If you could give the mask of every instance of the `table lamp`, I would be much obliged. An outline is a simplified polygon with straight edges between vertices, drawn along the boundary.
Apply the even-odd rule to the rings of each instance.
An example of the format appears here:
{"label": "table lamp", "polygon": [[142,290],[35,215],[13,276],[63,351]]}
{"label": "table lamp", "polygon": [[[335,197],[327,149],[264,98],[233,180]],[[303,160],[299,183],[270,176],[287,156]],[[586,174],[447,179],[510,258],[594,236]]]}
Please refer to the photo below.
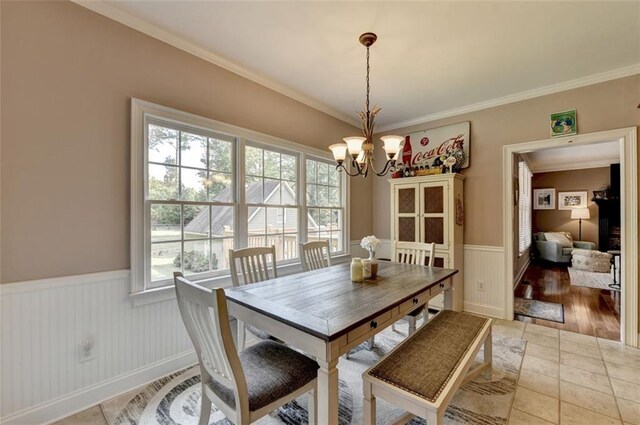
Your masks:
{"label": "table lamp", "polygon": [[588,208],[575,208],[571,210],[571,219],[579,219],[579,236],[578,240],[582,240],[581,233],[581,225],[582,219],[590,219],[590,215],[589,210]]}

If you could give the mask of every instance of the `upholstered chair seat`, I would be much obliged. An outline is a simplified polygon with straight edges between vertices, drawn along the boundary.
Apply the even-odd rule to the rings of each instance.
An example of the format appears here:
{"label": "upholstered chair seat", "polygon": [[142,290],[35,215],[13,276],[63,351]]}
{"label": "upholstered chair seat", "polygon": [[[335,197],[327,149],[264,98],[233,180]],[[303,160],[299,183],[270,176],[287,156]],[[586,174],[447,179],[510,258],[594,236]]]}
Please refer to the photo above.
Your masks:
{"label": "upholstered chair seat", "polygon": [[[313,360],[279,343],[271,341],[263,341],[242,351],[239,355],[247,384],[249,403],[249,410],[255,411],[303,387],[317,377],[318,364]],[[232,389],[212,381],[210,387],[219,398],[231,407],[235,409],[235,397]]]}

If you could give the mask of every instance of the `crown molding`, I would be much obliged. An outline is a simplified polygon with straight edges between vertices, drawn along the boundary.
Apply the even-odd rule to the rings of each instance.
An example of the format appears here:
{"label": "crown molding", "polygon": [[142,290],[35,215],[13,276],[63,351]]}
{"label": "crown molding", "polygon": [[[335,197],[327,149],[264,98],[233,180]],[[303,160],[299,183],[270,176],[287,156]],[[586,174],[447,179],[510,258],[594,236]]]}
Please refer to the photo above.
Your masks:
{"label": "crown molding", "polygon": [[354,126],[359,127],[359,122],[354,118],[336,110],[331,107],[259,73],[252,71],[208,50],[198,46],[194,43],[170,31],[163,29],[156,25],[135,16],[101,0],[70,0],[74,3],[152,37],[200,58],[224,69],[302,103],[308,106]]}
{"label": "crown molding", "polygon": [[437,120],[504,105],[534,98],[591,85],[626,77],[640,73],[640,64],[633,65],[554,84],[509,95],[502,97],[440,112],[429,114],[411,119],[388,124],[379,127],[377,132],[380,133],[426,123]]}

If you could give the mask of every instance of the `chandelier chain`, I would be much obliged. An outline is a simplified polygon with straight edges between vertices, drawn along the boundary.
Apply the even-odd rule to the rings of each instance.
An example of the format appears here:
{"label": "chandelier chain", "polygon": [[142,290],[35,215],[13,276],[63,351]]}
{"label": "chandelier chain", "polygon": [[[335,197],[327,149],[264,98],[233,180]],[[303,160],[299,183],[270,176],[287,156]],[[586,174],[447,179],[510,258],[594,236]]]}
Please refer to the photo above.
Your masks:
{"label": "chandelier chain", "polygon": [[367,53],[366,54],[366,110],[367,118],[369,117],[370,111],[369,105],[370,103],[370,98],[369,94],[370,90],[370,80],[369,76],[370,72],[370,49],[368,45],[366,48]]}

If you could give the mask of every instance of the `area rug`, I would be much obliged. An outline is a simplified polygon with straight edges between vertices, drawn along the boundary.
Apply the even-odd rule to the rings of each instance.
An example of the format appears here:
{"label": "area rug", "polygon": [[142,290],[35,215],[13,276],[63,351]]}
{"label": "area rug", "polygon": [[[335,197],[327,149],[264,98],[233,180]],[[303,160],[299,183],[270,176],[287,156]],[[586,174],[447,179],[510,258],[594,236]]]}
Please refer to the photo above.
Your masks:
{"label": "area rug", "polygon": [[555,322],[564,323],[564,309],[562,304],[552,303],[516,297],[514,300],[514,313],[518,315],[542,319]]}
{"label": "area rug", "polygon": [[613,277],[612,273],[602,273],[577,270],[568,266],[568,270],[570,278],[570,284],[576,286],[588,287],[598,289],[615,290],[619,291],[619,289],[615,289],[608,286],[613,284]]}
{"label": "area rug", "polygon": [[[516,388],[518,373],[524,352],[526,341],[493,335],[493,368],[465,385],[456,393],[445,415],[444,423],[448,425],[468,424],[483,425],[506,425]],[[200,380],[198,367],[193,367],[158,380],[148,385],[103,403],[101,407],[110,425],[196,425],[198,420],[200,397]],[[352,352],[349,360],[341,358],[339,362],[339,417],[340,425],[358,425],[363,423],[362,410],[362,373],[406,337],[407,323],[400,323],[396,332],[388,328],[376,336],[374,350],[370,351],[362,346]],[[307,397],[303,396],[256,422],[261,425],[299,425],[308,423],[307,406]],[[379,400],[377,409],[378,423],[391,423],[404,414],[403,410]],[[227,425],[231,424],[214,405],[209,425]],[[412,425],[426,425],[425,420],[415,418],[406,423]],[[481,361],[483,354],[481,350],[476,361]]]}

